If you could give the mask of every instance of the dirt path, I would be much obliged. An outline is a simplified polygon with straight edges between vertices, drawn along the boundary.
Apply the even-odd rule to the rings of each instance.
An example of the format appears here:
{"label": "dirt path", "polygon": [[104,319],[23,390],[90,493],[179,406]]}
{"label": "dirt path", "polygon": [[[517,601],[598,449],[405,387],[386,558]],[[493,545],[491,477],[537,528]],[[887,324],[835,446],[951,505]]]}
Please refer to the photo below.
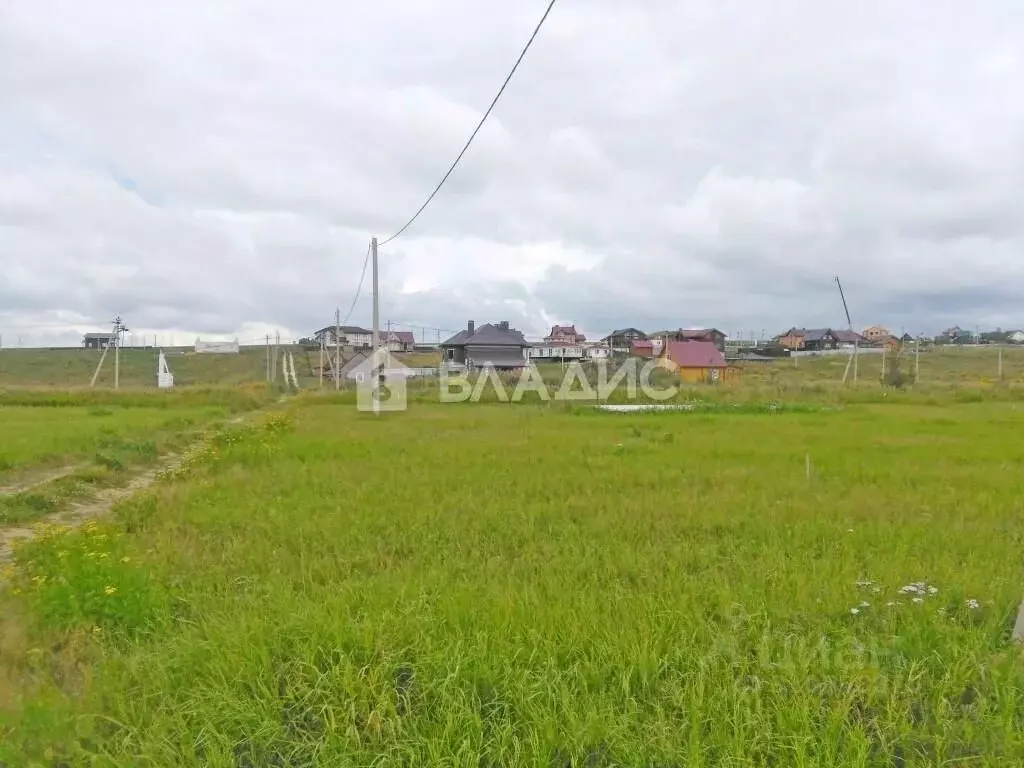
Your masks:
{"label": "dirt path", "polygon": [[[119,502],[152,485],[160,474],[177,466],[182,457],[176,454],[167,454],[155,466],[131,477],[125,485],[98,491],[89,498],[70,505],[65,509],[34,521],[30,524],[5,527],[0,526],[0,566],[12,560],[12,544],[35,537],[34,527],[41,524],[55,524],[75,528],[89,520],[104,516]],[[74,471],[74,467],[34,481],[30,484],[22,487],[0,488],[0,493],[16,493],[54,481]],[[231,419],[226,424],[238,425],[264,414],[265,409],[258,409]],[[277,403],[284,403],[289,398],[282,396]]]}
{"label": "dirt path", "polygon": [[100,490],[87,499],[71,504],[66,508],[28,524],[0,528],[0,564],[10,561],[12,554],[12,543],[33,538],[35,534],[34,526],[41,524],[55,524],[73,528],[83,524],[88,520],[98,518],[107,514],[114,505],[151,485],[162,471],[173,468],[180,459],[178,455],[168,455],[157,465],[132,477],[125,485]]}
{"label": "dirt path", "polygon": [[79,465],[71,465],[43,474],[34,476],[30,479],[23,481],[19,484],[4,485],[0,485],[0,495],[15,495],[29,491],[37,487],[59,480],[72,474],[82,467]]}

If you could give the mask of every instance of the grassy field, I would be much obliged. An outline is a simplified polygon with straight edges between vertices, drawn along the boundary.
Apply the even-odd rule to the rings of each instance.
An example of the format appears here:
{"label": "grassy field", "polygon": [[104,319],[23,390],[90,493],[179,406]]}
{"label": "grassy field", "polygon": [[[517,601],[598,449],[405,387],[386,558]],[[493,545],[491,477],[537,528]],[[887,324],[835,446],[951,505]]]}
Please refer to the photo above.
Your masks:
{"label": "grassy field", "polygon": [[208,425],[231,414],[257,407],[269,399],[270,392],[192,390],[186,393],[115,393],[102,391],[70,393],[0,391],[0,525],[19,524],[58,510],[75,499],[83,498],[100,488],[118,485],[129,478],[133,470],[152,465],[171,452],[180,450],[196,439]]}
{"label": "grassy field", "polygon": [[[87,388],[100,360],[101,351],[80,349],[0,349],[0,387],[34,387]],[[168,365],[174,375],[176,387],[209,386],[227,387],[266,382],[266,351],[264,347],[241,347],[239,354],[197,354],[190,348],[165,349]],[[154,349],[123,348],[120,354],[120,387],[128,389],[156,389],[158,351]],[[294,355],[297,376],[303,389],[318,386],[319,352],[284,345],[281,350],[291,350]],[[105,359],[96,382],[96,389],[111,389],[114,382],[113,353]],[[437,354],[413,353],[395,356],[407,365],[415,367],[437,364]]]}
{"label": "grassy field", "polygon": [[47,530],[19,551],[7,593],[0,596],[0,761],[12,765],[173,766],[1003,766],[1024,764],[1024,666],[1007,637],[1022,595],[1024,523],[1019,477],[1024,411],[1016,402],[927,405],[908,401],[770,411],[760,404],[667,414],[604,414],[578,407],[413,404],[408,412],[373,417],[330,398],[304,397],[276,407],[257,423],[220,432],[173,474],[119,507],[109,519],[76,531]]}

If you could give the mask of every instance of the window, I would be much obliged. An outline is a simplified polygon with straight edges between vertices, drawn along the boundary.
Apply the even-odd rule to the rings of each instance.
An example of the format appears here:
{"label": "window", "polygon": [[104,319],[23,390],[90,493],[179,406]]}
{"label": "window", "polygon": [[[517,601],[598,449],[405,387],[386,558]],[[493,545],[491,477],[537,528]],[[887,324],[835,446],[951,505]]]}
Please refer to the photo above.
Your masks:
{"label": "window", "polygon": [[454,359],[454,348],[449,347],[446,351],[446,357],[449,361]]}
{"label": "window", "polygon": [[355,374],[355,380],[359,383],[363,383],[364,381],[364,374],[360,372]]}

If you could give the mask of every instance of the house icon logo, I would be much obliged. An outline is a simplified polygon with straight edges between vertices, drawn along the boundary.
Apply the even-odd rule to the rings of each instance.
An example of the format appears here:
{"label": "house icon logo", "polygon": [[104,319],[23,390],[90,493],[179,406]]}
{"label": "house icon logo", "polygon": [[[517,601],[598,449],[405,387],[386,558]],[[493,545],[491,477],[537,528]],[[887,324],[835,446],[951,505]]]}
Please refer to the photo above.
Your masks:
{"label": "house icon logo", "polygon": [[402,411],[407,408],[406,385],[407,376],[413,371],[397,360],[393,359],[386,348],[379,348],[351,371],[356,381],[357,408],[361,411],[377,412],[388,411]]}

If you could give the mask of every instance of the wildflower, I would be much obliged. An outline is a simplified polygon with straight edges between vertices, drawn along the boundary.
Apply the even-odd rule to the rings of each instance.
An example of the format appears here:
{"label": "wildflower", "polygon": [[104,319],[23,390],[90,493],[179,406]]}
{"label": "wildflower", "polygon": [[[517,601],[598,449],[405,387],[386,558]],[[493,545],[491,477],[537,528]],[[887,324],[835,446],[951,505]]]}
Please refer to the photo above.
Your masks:
{"label": "wildflower", "polygon": [[112,595],[117,592],[116,587],[108,585],[104,589],[104,594],[108,596]]}
{"label": "wildflower", "polygon": [[94,635],[98,635],[101,633],[101,629],[98,625],[94,625],[91,630]]}
{"label": "wildflower", "polygon": [[855,607],[850,609],[851,614],[855,615],[859,614],[860,610],[859,608]]}
{"label": "wildflower", "polygon": [[928,589],[929,594],[933,595],[938,593],[938,588],[933,586],[929,586]]}
{"label": "wildflower", "polygon": [[129,563],[130,562],[130,558],[127,556],[121,558],[121,562],[125,564]]}
{"label": "wildflower", "polygon": [[913,599],[912,597],[912,602],[917,603],[922,603],[924,598],[920,597],[914,597]]}
{"label": "wildflower", "polygon": [[872,586],[875,582],[868,580],[859,580],[854,583],[858,587],[867,587]]}
{"label": "wildflower", "polygon": [[895,601],[888,601],[886,604],[887,607],[891,607],[896,606],[899,604]]}
{"label": "wildflower", "polygon": [[859,607],[864,608],[869,607],[870,605],[868,602],[864,601],[859,604]]}
{"label": "wildflower", "polygon": [[873,593],[878,594],[882,591],[881,587],[875,586],[872,590]]}
{"label": "wildflower", "polygon": [[979,602],[975,599],[967,599],[966,604],[967,608],[971,610],[975,610],[980,608]]}

